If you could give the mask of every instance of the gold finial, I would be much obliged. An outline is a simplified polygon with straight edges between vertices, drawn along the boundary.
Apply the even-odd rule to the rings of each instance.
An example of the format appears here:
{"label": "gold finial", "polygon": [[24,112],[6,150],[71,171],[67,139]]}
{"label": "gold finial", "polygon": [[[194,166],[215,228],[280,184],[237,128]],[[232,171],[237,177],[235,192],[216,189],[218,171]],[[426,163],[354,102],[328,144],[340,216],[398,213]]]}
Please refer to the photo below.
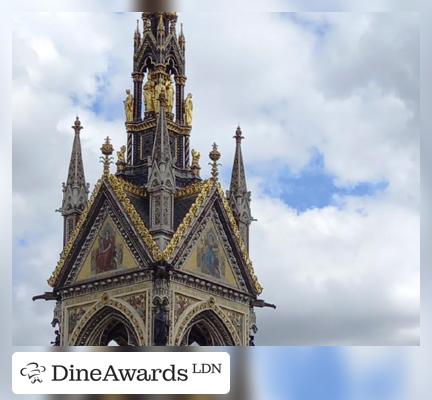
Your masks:
{"label": "gold finial", "polygon": [[200,158],[200,154],[197,150],[193,149],[192,150],[191,152],[192,156],[192,160],[191,167],[192,175],[195,177],[199,177],[201,166],[200,168],[199,162]]}
{"label": "gold finial", "polygon": [[113,146],[110,142],[110,138],[107,136],[104,143],[102,145],[100,149],[103,155],[102,157],[101,155],[101,161],[103,164],[103,174],[105,177],[109,176],[110,170],[110,165],[113,159],[112,154],[114,150]]}
{"label": "gold finial", "polygon": [[218,174],[219,176],[218,166],[220,165],[217,161],[220,159],[221,155],[219,151],[218,152],[218,147],[216,143],[213,143],[212,151],[209,153],[209,157],[212,161],[213,162],[208,164],[213,166],[212,167],[212,172],[211,170],[213,180],[217,180]]}

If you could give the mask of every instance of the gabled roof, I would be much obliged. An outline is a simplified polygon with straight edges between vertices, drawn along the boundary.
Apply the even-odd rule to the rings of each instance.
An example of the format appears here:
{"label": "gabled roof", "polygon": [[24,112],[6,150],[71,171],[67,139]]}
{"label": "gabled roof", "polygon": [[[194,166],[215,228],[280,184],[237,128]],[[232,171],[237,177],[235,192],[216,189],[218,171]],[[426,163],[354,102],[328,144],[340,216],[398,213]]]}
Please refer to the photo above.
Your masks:
{"label": "gabled roof", "polygon": [[53,287],[57,285],[66,265],[70,258],[74,249],[76,246],[81,232],[89,220],[91,212],[95,206],[95,202],[104,187],[109,189],[125,213],[132,223],[139,236],[143,241],[150,256],[155,260],[161,259],[161,251],[154,241],[152,236],[145,225],[140,215],[133,205],[127,192],[133,191],[135,194],[139,193],[139,188],[113,175],[109,175],[100,179],[95,186],[92,194],[86,208],[81,215],[79,220],[68,242],[60,255],[60,258],[54,271],[48,280],[48,284]]}
{"label": "gabled roof", "polygon": [[145,245],[148,252],[154,261],[172,261],[182,242],[186,237],[191,228],[197,223],[202,210],[212,196],[217,196],[225,212],[229,226],[233,234],[235,243],[247,269],[246,273],[256,293],[260,294],[262,289],[255,274],[245,245],[242,240],[230,206],[224,195],[223,189],[218,181],[214,179],[194,183],[188,187],[178,190],[176,194],[176,209],[177,217],[176,229],[174,234],[164,251],[158,247],[147,227],[148,221],[148,212],[143,202],[148,202],[147,193],[142,189],[114,175],[110,175],[100,179],[95,186],[91,197],[86,208],[79,219],[78,223],[62,253],[55,269],[48,281],[49,285],[53,287],[57,285],[65,267],[70,258],[72,251],[77,244],[79,234],[89,220],[89,216],[96,200],[104,186],[109,189],[131,222]]}
{"label": "gabled roof", "polygon": [[178,251],[182,242],[186,237],[191,228],[197,223],[207,201],[211,198],[215,193],[222,205],[227,217],[229,225],[234,235],[234,239],[246,267],[248,276],[256,293],[259,294],[263,291],[256,276],[246,247],[242,239],[232,211],[224,195],[223,189],[218,181],[214,179],[208,179],[202,184],[202,188],[189,210],[178,227],[163,253],[163,259],[170,262]]}

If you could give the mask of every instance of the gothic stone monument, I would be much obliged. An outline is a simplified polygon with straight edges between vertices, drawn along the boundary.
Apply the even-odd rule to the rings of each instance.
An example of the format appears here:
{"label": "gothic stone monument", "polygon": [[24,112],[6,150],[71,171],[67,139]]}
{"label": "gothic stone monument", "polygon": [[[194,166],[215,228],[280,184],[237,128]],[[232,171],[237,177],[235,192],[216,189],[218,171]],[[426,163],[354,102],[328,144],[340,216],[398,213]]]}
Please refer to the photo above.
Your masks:
{"label": "gothic stone monument", "polygon": [[102,147],[103,173],[88,199],[89,187],[85,179],[80,145],[81,123],[77,117],[73,127],[75,135],[67,180],[63,187],[63,202],[60,211],[64,219],[64,247],[57,265],[48,282],[53,290],[33,299],[56,300],[53,325],[58,325],[55,345],[72,346],[80,345],[103,346],[114,342],[120,345],[227,345],[246,346],[252,344],[256,329],[254,308],[269,305],[258,298],[262,289],[255,275],[248,253],[251,216],[250,193],[247,189],[241,149],[242,133],[239,127],[235,133],[236,149],[229,192],[224,192],[218,180],[218,162],[220,154],[215,143],[209,155],[212,166],[210,179],[200,178],[199,152],[193,150],[190,160],[190,135],[192,127],[193,107],[192,95],[185,96],[185,36],[176,32],[177,14],[167,13],[142,13],[143,29],[138,26],[134,34],[133,90],[127,90],[124,102],[127,138],[126,143],[117,153],[116,174],[109,173],[114,150],[108,137]]}

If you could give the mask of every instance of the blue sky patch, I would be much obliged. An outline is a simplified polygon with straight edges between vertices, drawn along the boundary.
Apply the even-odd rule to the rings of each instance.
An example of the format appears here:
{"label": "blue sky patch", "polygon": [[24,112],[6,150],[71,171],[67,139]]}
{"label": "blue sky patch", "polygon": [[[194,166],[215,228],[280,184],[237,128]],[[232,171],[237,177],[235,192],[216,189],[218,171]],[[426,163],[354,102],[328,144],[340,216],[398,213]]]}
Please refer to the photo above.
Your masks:
{"label": "blue sky patch", "polygon": [[286,13],[290,21],[291,21],[305,30],[311,32],[319,37],[324,37],[328,33],[331,28],[330,23],[324,19],[324,16],[321,20],[317,18],[314,19],[308,18],[307,14],[297,13]]}
{"label": "blue sky patch", "polygon": [[405,376],[403,370],[401,357],[389,357],[383,354],[378,363],[372,362],[363,369],[360,374],[353,374],[349,360],[350,354],[343,349],[334,347],[290,348],[271,348],[267,347],[265,351],[258,351],[256,363],[261,383],[266,388],[265,392],[269,398],[280,399],[311,400],[352,400],[356,399],[381,400],[393,400],[404,391]]}
{"label": "blue sky patch", "polygon": [[26,238],[19,238],[17,241],[19,246],[21,247],[25,247],[29,245],[29,240]]}
{"label": "blue sky patch", "polygon": [[[336,205],[335,197],[353,196],[360,197],[377,195],[385,191],[388,186],[388,182],[384,181],[370,182],[359,182],[353,186],[340,186],[336,184],[336,178],[325,170],[325,164],[323,155],[319,152],[315,152],[307,166],[299,174],[294,174],[287,165],[283,166],[271,177],[263,180],[262,189],[265,194],[271,197],[276,197],[281,199],[290,207],[295,209],[299,212],[303,212],[309,209],[318,208],[322,208],[332,205]],[[255,174],[259,173],[256,167],[249,167],[248,170]]]}

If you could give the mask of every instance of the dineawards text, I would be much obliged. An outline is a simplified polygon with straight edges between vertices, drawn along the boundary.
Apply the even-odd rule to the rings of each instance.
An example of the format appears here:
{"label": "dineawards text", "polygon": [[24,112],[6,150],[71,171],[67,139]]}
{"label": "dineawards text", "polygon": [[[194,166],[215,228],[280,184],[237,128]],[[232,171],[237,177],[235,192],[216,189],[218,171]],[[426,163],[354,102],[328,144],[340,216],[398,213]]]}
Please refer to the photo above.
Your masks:
{"label": "dineawards text", "polygon": [[80,382],[86,382],[90,381],[101,382],[130,382],[135,381],[139,382],[150,381],[156,382],[161,381],[188,381],[188,370],[185,368],[176,368],[175,364],[170,364],[168,368],[163,369],[157,368],[148,369],[126,368],[117,368],[112,365],[107,366],[105,369],[93,368],[95,369],[77,368],[72,365],[69,368],[62,365],[52,365],[52,381],[57,382],[63,381]]}

